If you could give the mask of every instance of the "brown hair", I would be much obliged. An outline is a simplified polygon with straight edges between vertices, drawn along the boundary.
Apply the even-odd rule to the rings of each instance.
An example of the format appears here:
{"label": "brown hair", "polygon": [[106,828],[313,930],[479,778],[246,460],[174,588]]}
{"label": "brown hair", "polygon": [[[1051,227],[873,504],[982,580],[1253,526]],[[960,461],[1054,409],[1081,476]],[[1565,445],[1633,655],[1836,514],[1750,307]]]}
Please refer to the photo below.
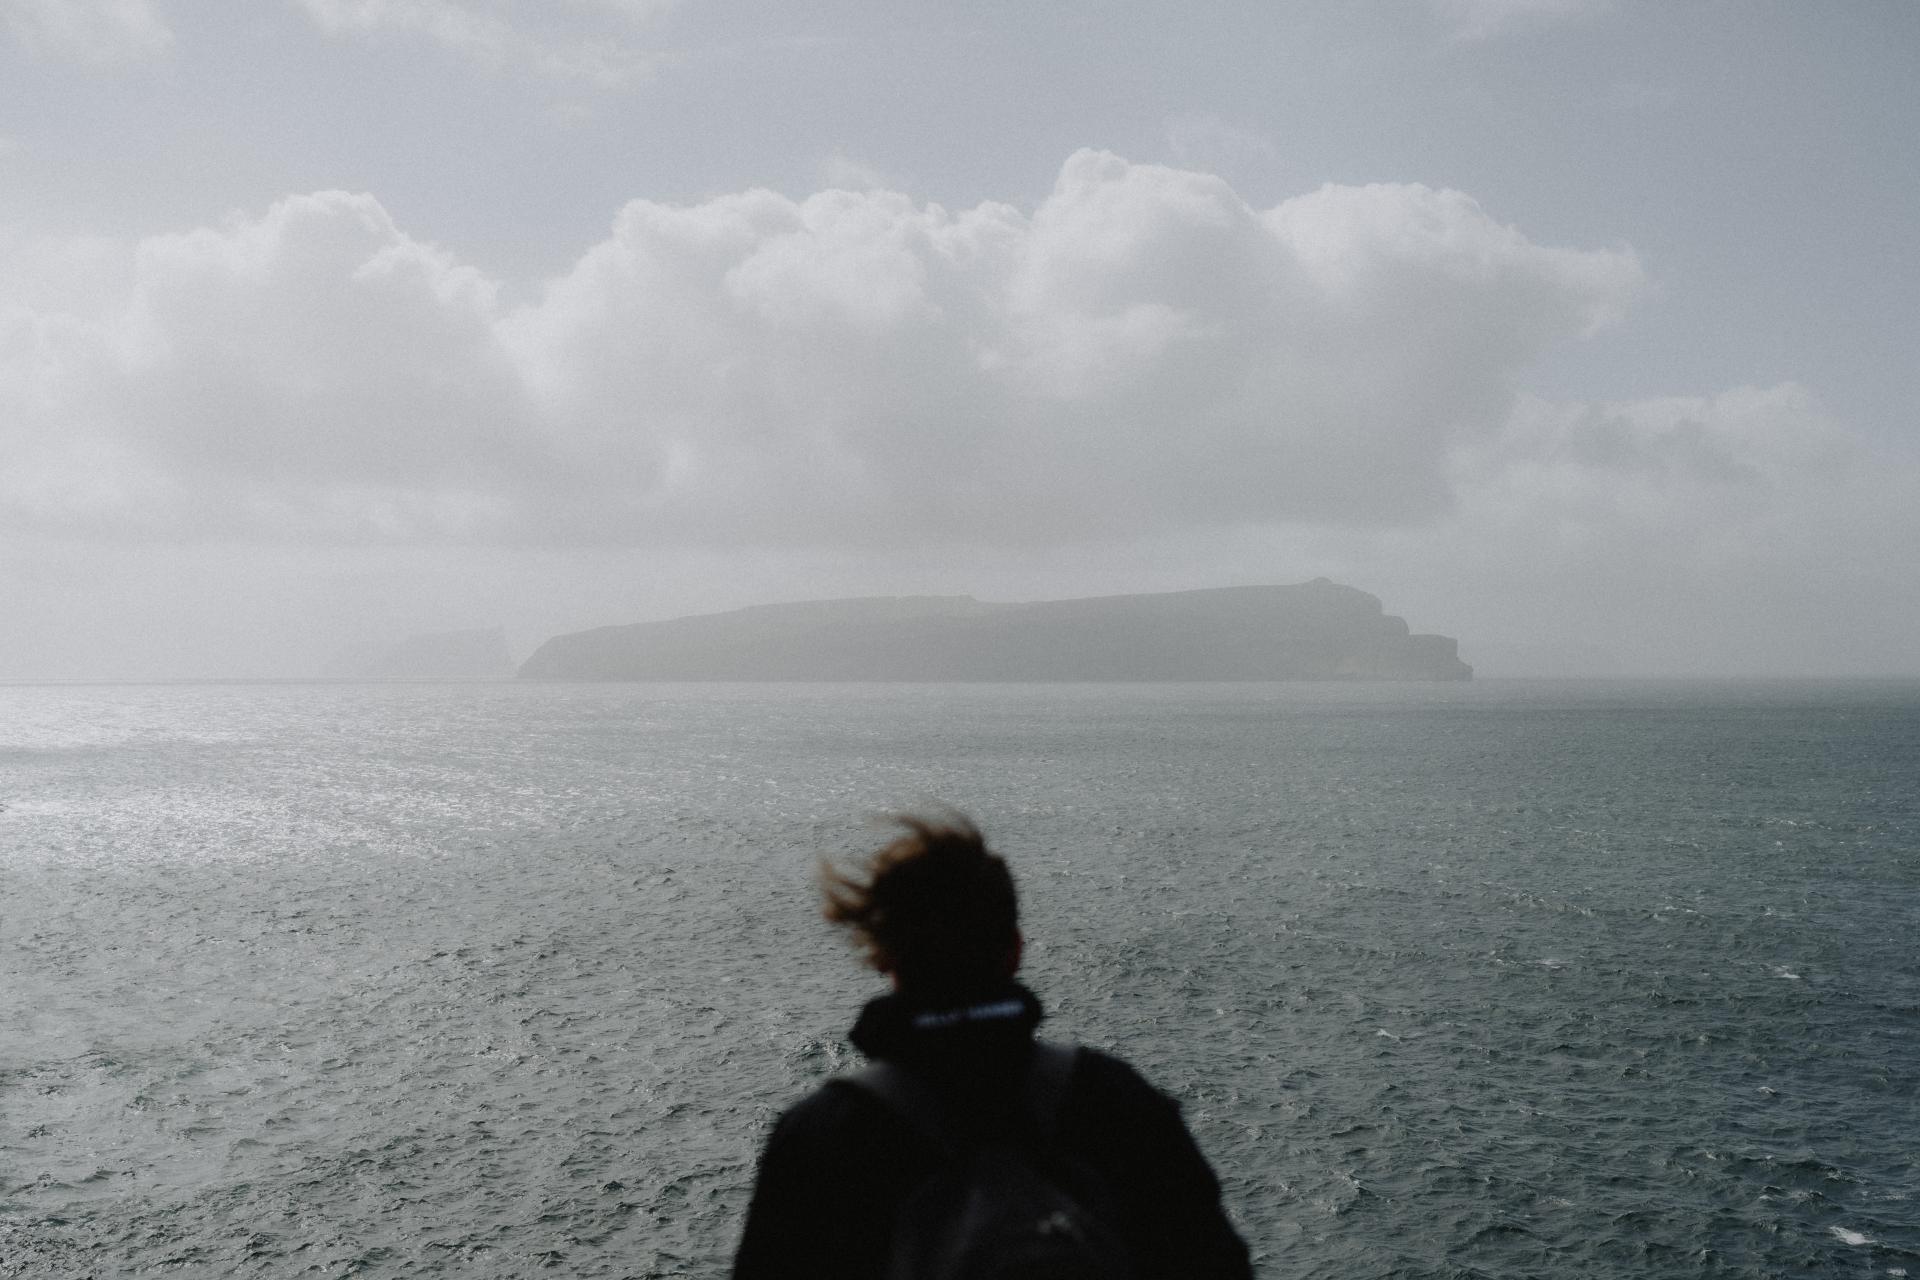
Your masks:
{"label": "brown hair", "polygon": [[1006,861],[988,849],[979,830],[966,817],[953,812],[936,820],[903,813],[889,819],[907,831],[870,856],[861,867],[849,872],[822,860],[820,873],[826,919],[849,930],[869,966],[896,976],[902,985],[919,990],[965,988],[1003,977],[1007,955],[1018,936],[1017,893]]}

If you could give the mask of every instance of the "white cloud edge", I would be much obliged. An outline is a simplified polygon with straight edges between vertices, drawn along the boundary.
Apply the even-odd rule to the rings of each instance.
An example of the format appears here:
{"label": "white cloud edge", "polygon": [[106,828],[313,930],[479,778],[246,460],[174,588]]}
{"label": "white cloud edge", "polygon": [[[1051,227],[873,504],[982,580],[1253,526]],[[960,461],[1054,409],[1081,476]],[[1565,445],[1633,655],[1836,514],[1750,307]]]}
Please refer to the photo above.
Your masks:
{"label": "white cloud edge", "polygon": [[[1265,210],[1247,207],[1219,178],[1085,151],[1066,162],[1053,195],[1029,212],[993,203],[953,212],[884,190],[821,192],[802,201],[755,190],[683,207],[632,201],[606,237],[527,305],[506,306],[496,281],[398,227],[373,197],[320,192],[202,229],[123,242],[0,247],[0,441],[17,462],[0,479],[0,545],[152,542],[420,549],[523,555],[641,547],[689,563],[767,546],[847,564],[912,551],[933,561],[1009,565],[1071,553],[1075,563],[1269,534],[1402,604],[1437,627],[1447,616],[1410,582],[1513,583],[1580,622],[1582,581],[1684,608],[1689,592],[1753,613],[1769,589],[1827,599],[1913,578],[1915,466],[1869,449],[1798,382],[1589,404],[1553,403],[1516,391],[1541,347],[1620,320],[1645,277],[1630,252],[1539,246],[1459,194],[1412,186],[1326,187]],[[267,429],[244,419],[261,404],[285,419]]]}
{"label": "white cloud edge", "polygon": [[[926,538],[957,538],[999,509],[1014,540],[1125,533],[1212,518],[1408,519],[1444,505],[1449,440],[1492,430],[1512,378],[1544,343],[1612,322],[1644,281],[1631,252],[1540,247],[1459,193],[1412,186],[1329,187],[1256,211],[1216,177],[1087,151],[1068,159],[1053,193],[1029,214],[995,203],[953,212],[884,190],[822,192],[800,201],[757,190],[678,208],[640,200],[534,304],[504,311],[495,282],[398,229],[373,197],[319,192],[194,232],[146,238],[128,254],[77,253],[62,270],[41,262],[40,290],[76,300],[14,315],[13,342],[35,344],[33,403],[95,424],[88,452],[71,433],[41,434],[39,453],[69,452],[68,486],[11,484],[14,514],[84,497],[133,526],[270,528],[305,511],[307,535],[472,537],[490,525],[499,536],[574,485],[593,485],[609,511],[535,536],[716,537],[701,512],[730,509],[736,538],[800,536],[857,541],[905,518],[898,486],[934,484],[917,499]],[[842,500],[770,515],[755,488],[800,480],[876,504],[858,516]],[[1412,460],[1370,477],[1370,449]]]}

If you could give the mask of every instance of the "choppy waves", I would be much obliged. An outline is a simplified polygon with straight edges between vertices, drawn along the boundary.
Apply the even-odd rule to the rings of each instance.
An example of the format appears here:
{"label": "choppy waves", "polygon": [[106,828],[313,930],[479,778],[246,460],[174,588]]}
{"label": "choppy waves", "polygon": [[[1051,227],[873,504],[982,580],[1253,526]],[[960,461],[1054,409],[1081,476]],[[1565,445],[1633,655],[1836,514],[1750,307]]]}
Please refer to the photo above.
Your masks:
{"label": "choppy waves", "polygon": [[657,688],[277,686],[0,692],[0,1275],[222,1274],[711,1275],[722,1273],[765,1126],[798,1091],[851,1063],[840,1034],[869,985],[813,915],[806,884],[815,856],[864,846],[864,814],[937,796],[971,809],[1015,859],[1028,905],[1031,975],[1060,1033],[1119,1050],[1183,1100],[1266,1273],[1278,1276],[1890,1275],[1920,1267],[1920,1177],[1912,1158],[1920,1023],[1920,698],[1912,689],[1503,686],[1455,688]]}

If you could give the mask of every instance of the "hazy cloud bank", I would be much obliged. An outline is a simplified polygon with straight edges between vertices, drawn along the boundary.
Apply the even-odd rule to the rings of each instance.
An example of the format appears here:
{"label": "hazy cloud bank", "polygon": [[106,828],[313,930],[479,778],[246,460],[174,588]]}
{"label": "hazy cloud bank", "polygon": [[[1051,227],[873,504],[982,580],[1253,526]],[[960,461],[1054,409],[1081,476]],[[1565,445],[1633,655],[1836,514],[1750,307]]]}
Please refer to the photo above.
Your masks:
{"label": "hazy cloud bank", "polygon": [[1522,397],[1504,432],[1455,457],[1455,512],[1428,528],[1391,530],[1335,552],[1378,589],[1432,616],[1470,620],[1477,641],[1526,640],[1536,652],[1505,668],[1535,673],[1868,674],[1913,671],[1911,643],[1920,591],[1920,466],[1867,445],[1828,414],[1806,387],[1788,383],[1695,397],[1666,397],[1619,404],[1569,405]]}
{"label": "hazy cloud bank", "polygon": [[325,192],[138,245],[18,245],[9,268],[16,303],[0,322],[0,398],[15,466],[0,481],[0,512],[12,526],[105,535],[595,543],[1037,543],[1251,521],[1379,525],[1429,520],[1449,508],[1459,452],[1499,447],[1519,374],[1543,347],[1617,319],[1643,280],[1630,251],[1543,247],[1495,220],[1465,195],[1410,185],[1330,187],[1257,211],[1216,178],[1083,151],[1068,161],[1052,194],[1029,214],[1002,204],[951,212],[884,191],[826,191],[800,201],[758,190],[681,208],[639,201],[531,306],[505,307],[497,282],[397,227],[373,197]]}
{"label": "hazy cloud bank", "polygon": [[[1521,390],[1541,351],[1621,320],[1645,282],[1631,250],[1539,245],[1460,194],[1413,185],[1331,186],[1257,210],[1216,177],[1080,152],[1039,206],[947,210],[883,190],[820,192],[802,200],[755,190],[682,207],[635,200],[600,241],[522,304],[488,274],[398,227],[373,196],[325,192],[131,244],[96,239],[0,243],[0,549],[15,547],[15,594],[45,620],[62,616],[73,573],[129,577],[100,618],[139,605],[185,655],[236,581],[251,602],[215,655],[321,643],[313,623],[352,600],[399,632],[508,622],[524,645],[564,628],[800,595],[957,590],[1013,598],[1335,575],[1371,589],[1430,629],[1541,644],[1552,658],[1599,636],[1630,670],[1900,670],[1920,585],[1914,460],[1870,448],[1796,382],[1600,404],[1550,403]],[[64,671],[59,646],[15,661]],[[95,630],[76,613],[63,641]]]}

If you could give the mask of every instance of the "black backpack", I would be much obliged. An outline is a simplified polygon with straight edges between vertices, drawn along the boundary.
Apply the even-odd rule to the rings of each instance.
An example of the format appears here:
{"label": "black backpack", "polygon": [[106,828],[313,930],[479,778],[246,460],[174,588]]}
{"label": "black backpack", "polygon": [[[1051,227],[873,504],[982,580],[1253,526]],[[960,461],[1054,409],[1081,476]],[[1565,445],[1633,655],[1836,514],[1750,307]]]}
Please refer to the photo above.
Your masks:
{"label": "black backpack", "polygon": [[1101,1179],[1060,1152],[1055,1141],[1059,1110],[1073,1071],[1077,1050],[1036,1042],[1021,1098],[1032,1130],[1025,1135],[967,1133],[964,1121],[934,1087],[902,1068],[882,1061],[847,1079],[881,1101],[939,1149],[942,1157],[938,1170],[906,1194],[894,1223],[887,1280],[1128,1280],[1136,1274],[1126,1244],[1112,1224],[1115,1216]]}

